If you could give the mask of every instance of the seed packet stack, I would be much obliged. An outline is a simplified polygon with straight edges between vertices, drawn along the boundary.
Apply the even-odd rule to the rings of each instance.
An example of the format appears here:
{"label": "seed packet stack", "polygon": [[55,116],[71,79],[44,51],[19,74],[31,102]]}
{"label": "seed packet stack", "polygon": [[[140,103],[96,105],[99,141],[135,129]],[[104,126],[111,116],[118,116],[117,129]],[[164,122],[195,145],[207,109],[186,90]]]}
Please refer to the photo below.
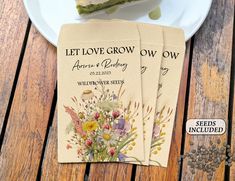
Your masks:
{"label": "seed packet stack", "polygon": [[169,28],[153,25],[129,22],[121,20],[112,20],[108,21],[100,20],[93,20],[83,24],[72,24],[64,25],[61,29],[58,44],[58,154],[58,160],[60,163],[83,162],[123,162],[135,164],[167,166],[168,156],[170,145],[180,79],[184,55],[184,39],[182,31],[174,28]]}
{"label": "seed packet stack", "polygon": [[167,167],[168,160],[171,142],[176,109],[179,89],[185,51],[184,34],[182,30],[174,28],[167,27],[163,27],[164,37],[164,47],[162,55],[162,63],[161,65],[159,85],[157,101],[156,112],[153,129],[151,150],[150,155],[150,165],[155,165],[165,167]]}

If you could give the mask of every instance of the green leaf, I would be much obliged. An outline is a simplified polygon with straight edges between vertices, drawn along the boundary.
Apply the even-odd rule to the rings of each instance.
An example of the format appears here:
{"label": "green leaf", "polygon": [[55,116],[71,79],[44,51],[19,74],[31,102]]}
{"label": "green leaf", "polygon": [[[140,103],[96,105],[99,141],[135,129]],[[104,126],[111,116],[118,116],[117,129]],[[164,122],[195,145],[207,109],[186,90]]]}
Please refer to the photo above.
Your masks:
{"label": "green leaf", "polygon": [[164,140],[164,137],[160,137],[156,139],[157,140],[152,141],[152,145],[162,140]]}
{"label": "green leaf", "polygon": [[119,143],[118,147],[121,147],[124,143],[126,146],[125,142],[129,140],[134,134],[135,136],[135,132],[134,132],[130,134],[126,137],[126,138]]}
{"label": "green leaf", "polygon": [[150,148],[153,148],[157,146],[160,146],[164,143],[158,143],[150,146],[152,147]]}
{"label": "green leaf", "polygon": [[141,164],[143,163],[138,159],[135,157],[128,156],[130,157],[127,158],[133,158],[134,159]]}

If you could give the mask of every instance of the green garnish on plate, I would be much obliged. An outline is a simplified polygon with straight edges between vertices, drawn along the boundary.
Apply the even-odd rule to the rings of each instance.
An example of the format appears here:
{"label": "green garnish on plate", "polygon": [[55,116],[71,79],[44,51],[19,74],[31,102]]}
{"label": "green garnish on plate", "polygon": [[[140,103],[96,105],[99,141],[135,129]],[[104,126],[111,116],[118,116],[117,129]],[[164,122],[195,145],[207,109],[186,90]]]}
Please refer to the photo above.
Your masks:
{"label": "green garnish on plate", "polygon": [[80,15],[84,14],[88,14],[101,10],[113,7],[114,6],[120,5],[122,4],[134,2],[140,1],[142,0],[77,0],[77,8],[78,12]]}
{"label": "green garnish on plate", "polygon": [[158,20],[161,16],[161,11],[160,6],[158,6],[152,10],[149,14],[149,18],[153,20]]}

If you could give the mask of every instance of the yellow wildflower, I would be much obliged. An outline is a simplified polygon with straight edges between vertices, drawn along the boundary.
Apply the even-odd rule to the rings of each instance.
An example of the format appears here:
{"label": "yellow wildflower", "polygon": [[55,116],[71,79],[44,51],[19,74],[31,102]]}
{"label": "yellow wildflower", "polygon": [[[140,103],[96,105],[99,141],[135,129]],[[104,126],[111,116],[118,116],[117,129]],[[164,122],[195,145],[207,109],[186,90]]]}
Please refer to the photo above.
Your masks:
{"label": "yellow wildflower", "polygon": [[84,123],[83,123],[82,127],[84,131],[86,131],[90,132],[96,130],[98,128],[98,124],[97,121],[90,120],[92,121],[87,121]]}
{"label": "yellow wildflower", "polygon": [[158,119],[156,119],[155,122],[155,124],[160,125],[160,122],[162,122]]}
{"label": "yellow wildflower", "polygon": [[111,139],[111,135],[107,133],[104,133],[103,135],[103,139],[107,141],[109,141]]}
{"label": "yellow wildflower", "polygon": [[129,119],[129,114],[125,116],[125,120],[128,121]]}

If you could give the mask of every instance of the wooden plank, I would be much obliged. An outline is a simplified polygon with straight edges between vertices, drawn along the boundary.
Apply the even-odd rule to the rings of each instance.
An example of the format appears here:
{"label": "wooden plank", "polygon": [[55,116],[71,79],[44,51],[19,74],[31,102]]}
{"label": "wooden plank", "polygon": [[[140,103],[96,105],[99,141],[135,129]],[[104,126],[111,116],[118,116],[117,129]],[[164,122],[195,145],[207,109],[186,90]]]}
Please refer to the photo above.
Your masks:
{"label": "wooden plank", "polygon": [[34,27],[32,27],[30,33],[28,42],[18,82],[7,125],[0,156],[0,180],[8,181],[17,180],[35,180],[36,178],[41,156],[44,141],[46,133],[55,86],[56,78],[56,49],[44,39]]}
{"label": "wooden plank", "polygon": [[0,134],[1,132],[9,100],[16,71],[21,51],[21,48],[23,43],[27,25],[28,18],[23,7],[23,0],[16,0],[12,1],[6,0],[1,0],[0,5],[0,46],[1,44],[0,51]]}
{"label": "wooden plank", "polygon": [[132,169],[132,165],[131,164],[113,163],[108,164],[102,163],[99,163],[95,164],[91,164],[91,166],[89,176],[89,180],[94,181],[109,181],[113,180],[120,181],[126,180],[125,181],[131,180]]}
{"label": "wooden plank", "polygon": [[[200,30],[195,37],[193,52],[191,77],[190,88],[188,112],[187,118],[219,118],[223,119],[227,122],[229,102],[230,74],[231,64],[232,42],[233,27],[234,5],[234,0],[214,0],[208,17],[202,28]],[[197,148],[197,145],[203,145],[208,146],[211,139],[214,143],[219,137],[225,143],[227,135],[225,134],[221,136],[190,136],[186,134],[184,153],[189,152],[190,148]],[[183,163],[182,180],[186,181],[195,180],[207,180],[207,173],[202,171],[196,171],[196,174],[192,174],[187,164],[187,158]],[[219,168],[215,172],[212,178],[213,181],[219,181],[224,180],[224,162],[222,162]],[[194,146],[190,146],[190,142],[194,142]]]}
{"label": "wooden plank", "polygon": [[185,105],[186,91],[187,88],[188,70],[190,58],[190,48],[191,42],[187,42],[187,48],[182,75],[178,100],[177,109],[174,127],[173,132],[171,147],[170,151],[168,167],[167,168],[151,166],[149,167],[137,166],[135,180],[159,180],[163,181],[166,180],[177,180],[178,178],[179,167],[178,166],[178,159],[180,155],[181,144],[182,132],[183,121]]}
{"label": "wooden plank", "polygon": [[[232,126],[231,135],[231,148],[233,155],[233,163],[231,168],[230,169],[230,174],[229,176],[231,181],[235,181],[235,163],[234,165],[235,159],[235,84],[234,84],[230,86],[233,86],[233,109],[231,121],[232,121],[232,125],[230,126]],[[233,83],[235,83],[235,73],[233,72],[232,76],[233,76],[232,79],[233,79]],[[235,55],[233,51],[233,56]],[[232,70],[233,71],[235,70],[233,68]],[[233,66],[233,67],[234,68],[234,64]],[[232,62],[234,63],[234,61]]]}
{"label": "wooden plank", "polygon": [[60,181],[67,180],[72,181],[83,180],[85,175],[86,164],[59,164],[57,160],[57,113],[55,113],[52,126],[50,129],[46,147],[45,154],[43,161],[42,170],[41,180],[43,181],[52,180],[56,180]]}
{"label": "wooden plank", "polygon": [[[230,126],[232,126],[231,139],[231,145],[233,156],[233,163],[231,168],[230,169],[230,179],[231,181],[235,181],[235,92],[234,90],[233,101],[233,110],[232,119],[229,121],[232,121],[232,125]],[[233,74],[233,78],[235,81],[235,74]],[[233,86],[235,91],[235,84]]]}

